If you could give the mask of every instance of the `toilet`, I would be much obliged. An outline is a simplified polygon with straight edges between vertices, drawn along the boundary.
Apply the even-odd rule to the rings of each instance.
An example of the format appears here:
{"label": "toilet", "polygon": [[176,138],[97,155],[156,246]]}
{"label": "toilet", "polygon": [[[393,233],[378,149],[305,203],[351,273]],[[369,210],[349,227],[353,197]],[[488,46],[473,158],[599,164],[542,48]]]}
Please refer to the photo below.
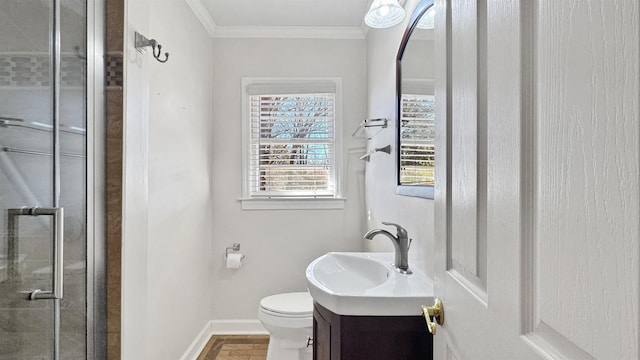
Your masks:
{"label": "toilet", "polygon": [[295,292],[274,295],[263,298],[260,302],[258,317],[270,335],[267,356],[267,360],[312,360],[312,345],[307,346],[308,339],[312,337],[313,329],[313,301],[308,292]]}

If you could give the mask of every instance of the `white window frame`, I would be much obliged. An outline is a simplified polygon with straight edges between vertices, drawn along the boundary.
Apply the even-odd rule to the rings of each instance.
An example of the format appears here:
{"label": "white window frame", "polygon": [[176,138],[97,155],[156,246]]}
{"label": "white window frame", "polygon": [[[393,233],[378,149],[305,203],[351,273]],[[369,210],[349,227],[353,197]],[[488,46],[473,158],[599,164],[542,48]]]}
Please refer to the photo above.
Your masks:
{"label": "white window frame", "polygon": [[[242,77],[242,196],[240,200],[243,210],[258,210],[317,209],[343,209],[346,201],[342,192],[343,187],[344,159],[342,129],[343,120],[342,115],[342,79],[333,77],[327,78],[264,78]],[[294,94],[308,92],[309,88],[318,83],[332,83],[335,87],[335,195],[327,197],[302,196],[298,197],[252,197],[250,189],[250,149],[251,115],[249,110],[250,102],[249,87],[256,85],[278,88],[286,88],[288,92]]]}

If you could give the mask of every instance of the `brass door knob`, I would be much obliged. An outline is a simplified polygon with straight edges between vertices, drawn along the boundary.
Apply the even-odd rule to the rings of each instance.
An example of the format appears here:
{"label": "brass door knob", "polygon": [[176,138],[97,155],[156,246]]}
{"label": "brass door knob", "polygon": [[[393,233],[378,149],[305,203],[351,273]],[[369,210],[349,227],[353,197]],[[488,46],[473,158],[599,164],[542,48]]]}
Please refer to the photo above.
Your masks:
{"label": "brass door knob", "polygon": [[[427,325],[429,332],[434,335],[436,334],[436,323],[443,326],[444,320],[444,310],[443,305],[441,300],[436,298],[433,306],[428,306],[422,305],[422,309]],[[431,321],[432,316],[436,322]]]}

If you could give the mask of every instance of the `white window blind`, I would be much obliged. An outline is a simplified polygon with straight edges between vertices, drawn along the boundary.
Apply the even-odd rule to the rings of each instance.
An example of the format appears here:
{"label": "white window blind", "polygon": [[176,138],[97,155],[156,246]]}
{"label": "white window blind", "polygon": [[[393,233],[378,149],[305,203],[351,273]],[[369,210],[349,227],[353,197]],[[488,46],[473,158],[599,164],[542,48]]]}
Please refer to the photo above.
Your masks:
{"label": "white window blind", "polygon": [[[248,195],[252,198],[290,198],[294,197],[309,198],[336,197],[336,147],[335,84],[320,84],[296,85],[297,92],[290,92],[291,86],[275,84],[255,84],[247,87],[250,125],[248,171]],[[323,92],[310,92],[319,89]]]}
{"label": "white window blind", "polygon": [[426,95],[402,94],[401,119],[400,175],[400,183],[404,185],[434,185],[435,145],[435,107],[434,96]]}

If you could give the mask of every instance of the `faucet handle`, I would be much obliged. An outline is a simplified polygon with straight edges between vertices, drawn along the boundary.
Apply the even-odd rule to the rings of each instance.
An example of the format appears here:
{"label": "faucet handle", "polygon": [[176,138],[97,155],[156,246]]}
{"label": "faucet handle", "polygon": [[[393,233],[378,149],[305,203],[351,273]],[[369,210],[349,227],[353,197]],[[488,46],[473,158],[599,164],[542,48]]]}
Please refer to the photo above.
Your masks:
{"label": "faucet handle", "polygon": [[405,237],[406,239],[407,235],[408,237],[406,229],[401,226],[400,225],[395,223],[387,222],[382,221],[382,224],[390,226],[395,226],[397,229],[397,236],[400,237]]}

